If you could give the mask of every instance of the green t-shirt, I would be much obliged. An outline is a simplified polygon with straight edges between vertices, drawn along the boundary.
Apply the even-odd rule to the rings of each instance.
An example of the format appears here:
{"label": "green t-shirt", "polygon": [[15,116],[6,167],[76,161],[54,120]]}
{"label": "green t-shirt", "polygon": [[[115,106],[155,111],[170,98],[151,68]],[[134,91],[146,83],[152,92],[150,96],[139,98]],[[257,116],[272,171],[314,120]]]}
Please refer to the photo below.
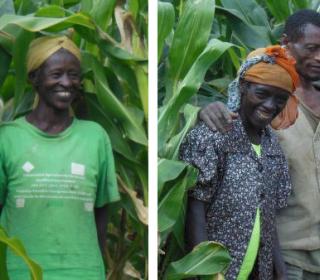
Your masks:
{"label": "green t-shirt", "polygon": [[[94,207],[101,207],[108,203],[119,199],[119,194],[117,188],[113,157],[109,138],[103,129],[97,124],[93,122],[74,119],[70,127],[56,135],[48,135],[29,123],[23,117],[15,121],[0,125],[0,202],[3,206],[0,222],[10,236],[14,236],[20,239],[26,248],[27,252],[42,268],[44,272],[44,280],[105,280],[105,274],[103,262],[99,248],[94,215]],[[29,279],[29,274],[24,264],[20,258],[8,252],[8,264],[10,279],[17,280],[24,280]]]}

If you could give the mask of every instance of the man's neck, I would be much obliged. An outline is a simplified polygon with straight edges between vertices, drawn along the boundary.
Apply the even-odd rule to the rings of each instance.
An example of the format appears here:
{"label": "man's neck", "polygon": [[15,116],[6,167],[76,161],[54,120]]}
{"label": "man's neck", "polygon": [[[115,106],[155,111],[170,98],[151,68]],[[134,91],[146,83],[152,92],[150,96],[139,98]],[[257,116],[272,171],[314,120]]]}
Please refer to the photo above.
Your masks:
{"label": "man's neck", "polygon": [[39,129],[47,133],[52,135],[57,134],[63,131],[71,125],[73,118],[69,115],[69,110],[59,111],[39,105],[30,113],[30,114],[26,116],[27,121],[32,124]]}
{"label": "man's neck", "polygon": [[315,116],[320,117],[320,90],[316,88],[312,85],[312,81],[308,80],[306,80],[302,78],[301,81],[300,86],[296,91],[296,93],[298,97],[315,115]]}

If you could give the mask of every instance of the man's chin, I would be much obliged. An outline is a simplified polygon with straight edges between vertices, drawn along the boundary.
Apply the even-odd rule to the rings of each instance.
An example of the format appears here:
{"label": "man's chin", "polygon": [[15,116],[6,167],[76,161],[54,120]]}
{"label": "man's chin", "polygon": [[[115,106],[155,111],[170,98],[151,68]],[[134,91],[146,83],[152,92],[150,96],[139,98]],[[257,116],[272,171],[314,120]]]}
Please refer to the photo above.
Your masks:
{"label": "man's chin", "polygon": [[53,107],[55,111],[60,111],[62,112],[70,109],[71,107],[71,103],[64,102],[64,103],[55,104],[52,106],[50,107]]}

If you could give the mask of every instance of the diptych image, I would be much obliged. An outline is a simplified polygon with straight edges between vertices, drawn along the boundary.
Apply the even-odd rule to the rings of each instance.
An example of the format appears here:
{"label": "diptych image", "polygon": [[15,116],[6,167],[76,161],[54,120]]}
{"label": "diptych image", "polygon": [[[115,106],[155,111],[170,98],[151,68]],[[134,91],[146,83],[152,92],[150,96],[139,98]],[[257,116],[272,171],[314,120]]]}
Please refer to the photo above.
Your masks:
{"label": "diptych image", "polygon": [[138,0],[3,0],[0,4],[0,280],[158,280],[286,280],[320,279],[320,194],[319,190],[320,50],[320,0],[263,1],[259,0],[160,0],[156,1]]}

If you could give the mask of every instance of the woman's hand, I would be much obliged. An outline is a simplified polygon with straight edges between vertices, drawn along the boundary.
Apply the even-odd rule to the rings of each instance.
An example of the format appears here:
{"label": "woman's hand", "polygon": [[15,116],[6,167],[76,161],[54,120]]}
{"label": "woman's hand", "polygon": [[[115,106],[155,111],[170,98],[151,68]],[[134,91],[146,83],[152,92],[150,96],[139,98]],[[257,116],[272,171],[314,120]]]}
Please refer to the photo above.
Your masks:
{"label": "woman's hand", "polygon": [[185,226],[186,240],[187,250],[190,251],[197,245],[202,242],[208,240],[206,229],[205,208],[205,202],[200,201],[193,198],[189,196],[188,200],[186,220]]}

